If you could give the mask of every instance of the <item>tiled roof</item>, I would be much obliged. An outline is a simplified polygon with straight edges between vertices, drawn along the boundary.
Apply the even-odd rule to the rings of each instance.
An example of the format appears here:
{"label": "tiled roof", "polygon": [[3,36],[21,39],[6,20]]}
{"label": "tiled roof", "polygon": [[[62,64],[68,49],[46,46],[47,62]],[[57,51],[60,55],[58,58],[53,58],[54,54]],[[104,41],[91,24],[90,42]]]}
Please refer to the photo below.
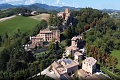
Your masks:
{"label": "tiled roof", "polygon": [[78,48],[73,46],[68,46],[70,47],[66,47],[66,50],[78,50]]}

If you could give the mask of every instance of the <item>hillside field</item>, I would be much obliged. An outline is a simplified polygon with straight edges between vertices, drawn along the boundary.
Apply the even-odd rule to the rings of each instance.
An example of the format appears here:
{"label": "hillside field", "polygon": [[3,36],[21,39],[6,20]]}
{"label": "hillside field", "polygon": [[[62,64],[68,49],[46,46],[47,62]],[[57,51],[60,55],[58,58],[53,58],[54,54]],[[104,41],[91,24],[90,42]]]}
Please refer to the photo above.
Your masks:
{"label": "hillside field", "polygon": [[51,14],[44,13],[34,16],[32,16],[30,17],[36,20],[40,20],[38,21],[44,20],[49,21],[50,15]]}
{"label": "hillside field", "polygon": [[112,52],[111,50],[111,55],[115,56],[118,60],[118,65],[116,66],[119,70],[120,68],[120,50],[113,50]]}
{"label": "hillside field", "polygon": [[35,20],[31,18],[27,17],[18,16],[11,19],[7,20],[6,20],[2,22],[0,22],[0,35],[3,36],[6,31],[8,31],[6,32],[10,35],[14,35],[12,34],[14,33],[18,30],[16,29],[21,29],[19,30],[23,33],[27,31],[31,30],[40,22],[37,20]]}

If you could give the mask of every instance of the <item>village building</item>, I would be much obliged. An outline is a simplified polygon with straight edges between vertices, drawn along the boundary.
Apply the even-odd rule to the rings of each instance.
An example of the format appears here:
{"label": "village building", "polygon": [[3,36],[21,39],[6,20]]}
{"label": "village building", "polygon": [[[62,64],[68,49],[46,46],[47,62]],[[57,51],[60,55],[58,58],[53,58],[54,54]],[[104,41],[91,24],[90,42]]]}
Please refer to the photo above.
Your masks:
{"label": "village building", "polygon": [[83,54],[82,53],[77,51],[77,52],[74,53],[74,60],[78,61],[83,59]]}
{"label": "village building", "polygon": [[[76,72],[78,72],[78,76],[79,80],[81,78],[84,80],[104,80],[104,78],[100,76],[95,74],[91,75],[90,75],[82,69],[81,69]],[[108,77],[106,80],[110,80]]]}
{"label": "village building", "polygon": [[66,48],[65,53],[67,56],[71,54],[74,55],[75,52],[79,50],[78,46],[79,44],[78,45],[80,39],[81,41],[82,37],[82,36],[76,36],[72,38],[71,41],[71,46],[67,47]]}
{"label": "village building", "polygon": [[88,75],[89,74],[82,69],[79,69],[77,72],[79,78],[81,78],[82,76],[83,79],[87,77]]}
{"label": "village building", "polygon": [[37,11],[33,11],[32,10],[31,15],[36,15]]}
{"label": "village building", "polygon": [[97,60],[92,57],[87,57],[84,61],[83,59],[82,65],[82,69],[86,72],[90,74],[91,74],[95,73],[96,69],[96,66]]}
{"label": "village building", "polygon": [[49,42],[53,40],[54,39],[58,41],[59,43],[60,41],[60,30],[50,30],[44,29],[46,30],[40,30],[39,35],[38,33],[39,37],[43,38],[43,41]]}
{"label": "village building", "polygon": [[45,30],[40,30],[39,34],[35,35],[37,36],[30,37],[30,39],[32,42],[29,46],[28,48],[30,49],[34,49],[36,46],[43,45],[44,42],[49,42],[53,40],[54,39],[58,41],[59,43],[60,41],[60,30],[55,30],[43,29]]}
{"label": "village building", "polygon": [[82,39],[82,36],[76,36],[72,38],[71,41],[71,46],[77,47],[78,45],[78,41]]}
{"label": "village building", "polygon": [[78,66],[79,64],[74,61],[70,59],[61,59],[56,62],[55,60],[52,64],[52,71],[53,69],[55,76],[56,74],[58,78],[60,78],[65,79],[63,78],[67,75],[70,75],[74,73],[74,72],[78,70]]}
{"label": "village building", "polygon": [[67,21],[68,19],[69,16],[70,18],[70,13],[68,7],[67,9],[66,7],[65,12],[61,12],[57,13],[58,18],[59,17],[63,17],[62,18]]}
{"label": "village building", "polygon": [[75,52],[79,50],[79,48],[72,46],[68,46],[70,47],[66,47],[66,51],[65,52],[66,56],[69,56],[71,53],[73,56]]}

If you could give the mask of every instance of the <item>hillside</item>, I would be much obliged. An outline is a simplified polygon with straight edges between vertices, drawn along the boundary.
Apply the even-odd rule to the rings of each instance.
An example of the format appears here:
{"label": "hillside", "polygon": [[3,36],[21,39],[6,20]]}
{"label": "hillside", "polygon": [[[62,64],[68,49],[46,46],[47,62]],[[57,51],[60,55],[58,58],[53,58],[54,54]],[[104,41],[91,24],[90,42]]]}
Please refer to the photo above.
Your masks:
{"label": "hillside", "polygon": [[11,8],[15,8],[15,6],[10,4],[0,4],[0,9],[4,9]]}
{"label": "hillside", "polygon": [[43,13],[38,15],[29,17],[32,18],[36,20],[40,20],[38,21],[44,20],[49,21],[50,14]]}
{"label": "hillside", "polygon": [[39,21],[33,19],[28,17],[17,16],[17,17],[11,19],[1,22],[0,23],[0,35],[3,36],[6,31],[10,34],[8,35],[11,35],[18,30],[16,29],[20,29],[22,31],[20,32],[25,32],[30,30],[36,26],[39,22]]}

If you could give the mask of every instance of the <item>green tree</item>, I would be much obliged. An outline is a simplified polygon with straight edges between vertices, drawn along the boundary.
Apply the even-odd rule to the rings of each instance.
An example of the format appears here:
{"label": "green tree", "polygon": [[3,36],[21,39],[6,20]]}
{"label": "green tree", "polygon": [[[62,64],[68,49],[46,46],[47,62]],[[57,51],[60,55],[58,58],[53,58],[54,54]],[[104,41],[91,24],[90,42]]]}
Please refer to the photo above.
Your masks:
{"label": "green tree", "polygon": [[118,59],[115,57],[110,58],[113,59],[111,61],[112,65],[111,63],[112,68],[112,72],[114,72],[115,68],[118,63]]}
{"label": "green tree", "polygon": [[1,51],[0,56],[0,70],[6,70],[6,65],[9,60],[10,56],[10,55],[7,49],[3,49],[3,51]]}
{"label": "green tree", "polygon": [[2,43],[2,36],[0,36],[0,47]]}

